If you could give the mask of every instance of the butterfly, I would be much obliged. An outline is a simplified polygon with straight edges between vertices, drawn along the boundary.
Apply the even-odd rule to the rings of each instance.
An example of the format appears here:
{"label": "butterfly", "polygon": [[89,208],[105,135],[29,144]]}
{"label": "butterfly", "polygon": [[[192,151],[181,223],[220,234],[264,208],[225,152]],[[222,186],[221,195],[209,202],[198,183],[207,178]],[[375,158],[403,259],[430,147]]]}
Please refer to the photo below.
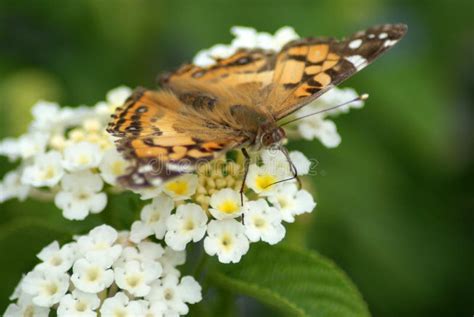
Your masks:
{"label": "butterfly", "polygon": [[[200,163],[210,161],[233,149],[241,149],[246,159],[244,180],[250,161],[247,149],[256,150],[277,146],[286,155],[295,175],[296,171],[282,144],[286,134],[279,122],[365,67],[399,41],[406,34],[407,26],[402,24],[386,24],[368,28],[342,40],[330,38],[303,38],[289,42],[278,52],[255,49],[241,49],[228,58],[216,59],[215,64],[206,68],[187,63],[175,71],[160,77],[161,90],[136,89],[123,106],[117,108],[106,130],[117,138],[117,147],[126,159],[133,162],[127,174],[120,177],[120,182],[127,187],[148,187],[179,175],[195,171]],[[241,193],[245,190],[242,184]]]}

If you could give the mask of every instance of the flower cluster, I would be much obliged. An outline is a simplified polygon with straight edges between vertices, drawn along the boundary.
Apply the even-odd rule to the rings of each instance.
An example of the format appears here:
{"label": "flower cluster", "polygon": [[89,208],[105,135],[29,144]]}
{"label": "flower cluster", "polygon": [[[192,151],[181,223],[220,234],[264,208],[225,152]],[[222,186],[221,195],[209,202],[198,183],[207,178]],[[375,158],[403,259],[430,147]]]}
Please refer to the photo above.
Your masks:
{"label": "flower cluster", "polygon": [[17,301],[9,305],[4,316],[48,316],[50,310],[55,310],[58,316],[95,316],[99,313],[103,316],[174,316],[188,314],[188,305],[201,301],[201,287],[192,276],[181,276],[177,267],[185,262],[185,253],[174,251],[169,248],[164,249],[160,244],[149,241],[143,241],[137,244],[130,241],[128,232],[118,232],[108,225],[102,225],[91,230],[87,235],[76,237],[75,241],[61,246],[55,241],[43,249],[37,256],[41,261],[34,269],[23,277],[10,299]]}
{"label": "flower cluster", "polygon": [[[181,277],[175,266],[184,263],[187,244],[201,242],[207,255],[216,256],[221,263],[236,263],[248,252],[251,243],[262,241],[272,245],[281,241],[286,233],[284,223],[295,221],[295,216],[313,211],[316,204],[311,194],[300,186],[294,177],[295,169],[299,177],[311,173],[312,162],[299,151],[284,153],[279,149],[267,149],[256,153],[251,153],[252,162],[244,179],[244,158],[237,152],[199,167],[195,173],[184,174],[159,185],[134,191],[145,201],[139,218],[132,223],[129,232],[118,233],[106,225],[95,228],[88,235],[77,237],[77,241],[61,246],[55,241],[38,254],[41,263],[23,278],[11,299],[17,301],[8,307],[6,316],[28,315],[45,316],[53,309],[60,316],[80,314],[86,316],[102,315],[173,316],[187,314],[187,305],[201,301],[201,288],[191,276]],[[82,220],[92,213],[99,213],[107,207],[108,195],[117,195],[124,190],[117,182],[117,177],[126,173],[128,163],[116,150],[111,136],[106,133],[105,128],[111,114],[132,93],[128,87],[119,87],[108,93],[106,100],[91,107],[61,107],[57,104],[41,101],[32,107],[33,121],[25,134],[17,138],[7,138],[0,142],[0,154],[20,163],[16,169],[6,174],[0,184],[0,203],[13,198],[23,200],[28,197],[52,200],[66,219]],[[231,29],[236,38],[228,45],[218,44],[197,54],[193,63],[203,66],[213,65],[216,58],[228,57],[240,48],[258,48],[277,51],[288,42],[299,37],[292,28],[286,27],[279,30],[274,35],[258,32],[251,28],[235,27]],[[318,138],[326,147],[335,147],[341,142],[335,124],[327,117],[348,111],[350,107],[362,107],[362,100],[348,105],[299,120],[286,126],[288,137]],[[335,88],[294,114],[291,119],[332,107],[355,98],[355,90]]]}
{"label": "flower cluster", "polygon": [[[152,199],[151,203],[142,207],[140,220],[133,222],[129,239],[137,243],[146,238],[152,236],[159,240],[164,239],[167,245],[177,251],[185,250],[187,243],[204,240],[204,249],[210,255],[216,255],[222,263],[239,262],[241,258],[248,250],[251,242],[263,241],[270,244],[276,244],[285,237],[285,228],[281,222],[293,222],[296,215],[311,212],[316,205],[310,193],[303,189],[299,189],[291,172],[285,155],[279,150],[267,150],[259,154],[257,162],[250,165],[245,184],[248,189],[241,195],[237,188],[240,188],[241,166],[233,161],[225,162],[219,160],[202,167],[197,174],[187,174],[168,181],[161,187],[162,192]],[[290,157],[300,176],[309,173],[311,162],[300,152],[290,152]],[[277,180],[289,180],[275,185]]]}
{"label": "flower cluster", "polygon": [[107,102],[100,102],[94,107],[83,106],[75,108],[65,107],[61,108],[58,104],[41,101],[34,105],[32,111],[34,119],[30,125],[28,132],[16,139],[8,138],[0,142],[0,155],[4,155],[13,161],[21,159],[21,164],[17,169],[8,173],[0,184],[0,202],[13,198],[23,200],[28,196],[54,199],[56,206],[62,210],[65,218],[73,220],[82,220],[90,213],[97,213],[102,211],[107,203],[107,195],[103,192],[104,182],[113,186],[117,184],[115,179],[126,171],[127,163],[115,149],[112,138],[105,132],[105,126],[114,108],[122,104],[132,91],[126,87],[120,87],[111,91],[107,96]]}

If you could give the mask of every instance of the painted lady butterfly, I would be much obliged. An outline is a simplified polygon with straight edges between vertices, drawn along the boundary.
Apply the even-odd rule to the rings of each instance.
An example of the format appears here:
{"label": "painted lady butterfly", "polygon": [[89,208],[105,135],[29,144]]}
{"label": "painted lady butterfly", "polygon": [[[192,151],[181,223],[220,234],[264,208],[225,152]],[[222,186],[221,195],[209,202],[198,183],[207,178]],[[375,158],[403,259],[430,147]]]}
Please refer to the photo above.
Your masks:
{"label": "painted lady butterfly", "polygon": [[[350,37],[341,41],[330,38],[304,38],[293,41],[284,46],[280,52],[275,52],[258,49],[250,50],[242,49],[226,59],[217,59],[215,65],[205,68],[190,64],[184,65],[176,71],[161,77],[161,90],[157,91],[138,88],[122,107],[118,107],[106,131],[119,138],[116,145],[126,158],[134,162],[129,174],[121,176],[122,183],[129,187],[145,187],[177,175],[194,171],[198,163],[211,160],[232,149],[241,149],[249,163],[247,148],[259,149],[275,146],[287,153],[281,143],[286,133],[277,122],[296,111],[369,64],[396,43],[405,35],[407,28],[404,24],[386,24],[355,33]],[[293,173],[297,170],[292,165]]]}

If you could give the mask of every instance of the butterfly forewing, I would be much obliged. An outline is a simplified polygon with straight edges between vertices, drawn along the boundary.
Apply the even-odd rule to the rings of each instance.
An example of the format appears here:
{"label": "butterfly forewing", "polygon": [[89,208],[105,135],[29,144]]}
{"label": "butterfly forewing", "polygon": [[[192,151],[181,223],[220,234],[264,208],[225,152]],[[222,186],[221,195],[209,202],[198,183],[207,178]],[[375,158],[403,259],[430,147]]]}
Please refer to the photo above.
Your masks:
{"label": "butterfly forewing", "polygon": [[330,38],[305,38],[288,43],[277,56],[273,79],[273,88],[265,102],[264,106],[270,109],[275,119],[278,120],[294,112],[366,66],[401,39],[406,32],[406,26],[401,24],[383,25],[370,28],[356,33],[350,37],[341,41]]}
{"label": "butterfly forewing", "polygon": [[[118,149],[126,159],[133,162],[128,175],[120,178],[124,184],[131,187],[150,186],[155,178],[166,179],[187,172],[193,172],[197,162],[204,162],[214,159],[222,153],[235,146],[234,141],[240,142],[239,138],[232,138],[218,133],[210,127],[203,124],[203,118],[199,119],[195,113],[179,100],[177,96],[167,91],[152,91],[139,88],[132,95],[123,106],[117,109],[106,131],[119,138],[115,141]],[[182,122],[186,122],[185,129]]]}

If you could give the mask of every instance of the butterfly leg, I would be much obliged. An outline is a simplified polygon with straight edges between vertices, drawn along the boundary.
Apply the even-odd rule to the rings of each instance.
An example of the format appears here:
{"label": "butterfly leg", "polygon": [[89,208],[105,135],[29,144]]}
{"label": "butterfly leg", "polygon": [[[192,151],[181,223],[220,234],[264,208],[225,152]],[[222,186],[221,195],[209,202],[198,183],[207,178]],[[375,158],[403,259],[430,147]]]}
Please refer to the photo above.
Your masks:
{"label": "butterfly leg", "polygon": [[249,168],[250,164],[250,157],[246,149],[244,148],[241,149],[243,155],[244,155],[245,160],[244,165],[244,173],[240,190],[241,202],[241,206],[243,206],[243,198],[245,183]]}
{"label": "butterfly leg", "polygon": [[292,171],[293,177],[294,178],[296,179],[298,184],[298,188],[300,189],[302,188],[302,184],[300,178],[298,176],[297,170],[295,165],[294,164],[289,158],[289,155],[287,158],[290,165]]}

